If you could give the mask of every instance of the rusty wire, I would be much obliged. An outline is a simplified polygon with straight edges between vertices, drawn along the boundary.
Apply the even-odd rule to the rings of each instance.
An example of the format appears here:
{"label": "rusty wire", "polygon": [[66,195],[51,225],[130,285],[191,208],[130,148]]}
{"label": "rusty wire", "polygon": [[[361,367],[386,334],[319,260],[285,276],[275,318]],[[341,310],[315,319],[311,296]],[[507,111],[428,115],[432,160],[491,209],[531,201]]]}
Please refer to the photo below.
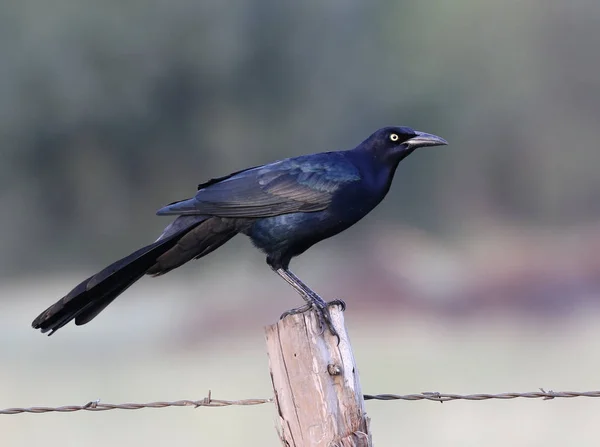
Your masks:
{"label": "rusty wire", "polygon": [[[72,405],[56,407],[44,407],[10,408],[0,410],[0,415],[28,413],[68,412],[85,411],[130,410],[136,410],[146,408],[187,407],[195,407],[253,406],[273,402],[273,398],[260,399],[227,400],[213,399],[209,390],[208,396],[201,400],[160,401],[147,403],[130,403],[116,404],[100,403],[100,400],[91,401],[84,405]],[[501,400],[507,400],[519,398],[551,400],[557,398],[571,398],[582,397],[595,398],[600,397],[600,391],[586,391],[582,392],[566,391],[546,391],[540,387],[540,391],[519,393],[481,394],[458,395],[434,392],[426,392],[415,394],[402,395],[392,394],[364,395],[364,400],[399,400],[412,401],[425,400],[443,402],[458,400],[478,401],[494,399]]]}

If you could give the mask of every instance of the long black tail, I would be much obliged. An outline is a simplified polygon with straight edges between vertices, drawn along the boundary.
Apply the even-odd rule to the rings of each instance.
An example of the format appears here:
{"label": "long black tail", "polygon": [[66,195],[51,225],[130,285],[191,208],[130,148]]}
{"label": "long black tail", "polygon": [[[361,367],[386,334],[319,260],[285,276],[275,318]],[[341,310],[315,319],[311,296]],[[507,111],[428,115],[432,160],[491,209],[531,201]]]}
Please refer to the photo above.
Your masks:
{"label": "long black tail", "polygon": [[180,216],[170,225],[165,230],[157,241],[136,251],[128,256],[115,262],[96,274],[83,281],[66,295],[39,315],[32,323],[33,328],[40,329],[44,333],[50,331],[50,335],[75,318],[75,325],[82,325],[92,320],[118,296],[145,274],[161,275],[193,259],[202,257],[219,247],[238,233],[234,220],[203,216]]}

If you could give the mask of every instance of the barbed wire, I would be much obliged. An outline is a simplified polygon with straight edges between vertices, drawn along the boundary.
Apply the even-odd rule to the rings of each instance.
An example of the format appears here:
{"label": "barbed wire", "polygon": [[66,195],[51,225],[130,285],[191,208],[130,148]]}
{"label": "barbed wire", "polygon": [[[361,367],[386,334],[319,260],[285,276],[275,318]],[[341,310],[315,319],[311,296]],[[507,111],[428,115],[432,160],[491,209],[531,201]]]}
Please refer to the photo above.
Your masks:
{"label": "barbed wire", "polygon": [[404,400],[408,401],[427,400],[441,402],[459,400],[480,401],[493,399],[502,400],[507,400],[519,398],[550,400],[557,398],[570,398],[581,397],[596,398],[600,397],[600,391],[585,391],[581,392],[569,391],[546,391],[540,387],[540,391],[519,393],[508,393],[490,394],[486,393],[465,395],[441,393],[437,392],[424,392],[417,394],[402,395],[390,394],[368,395],[363,396],[364,400]]}
{"label": "barbed wire", "polygon": [[[136,410],[146,408],[187,407],[195,407],[253,406],[268,403],[273,403],[274,398],[260,399],[226,400],[212,399],[210,390],[208,396],[200,400],[161,401],[146,403],[128,403],[118,404],[100,403],[100,399],[91,401],[84,405],[71,405],[55,407],[47,407],[9,408],[0,410],[0,415],[9,415],[25,413],[35,413],[88,411],[127,410]],[[569,391],[546,391],[540,387],[540,391],[533,392],[488,394],[489,393],[463,395],[434,392],[424,392],[416,394],[401,395],[393,394],[364,395],[364,400],[379,400],[384,401],[395,400],[414,401],[425,400],[443,402],[459,400],[480,401],[493,399],[502,400],[507,400],[520,398],[550,400],[557,398],[574,398],[581,397],[596,398],[600,397],[600,391],[585,391],[581,392]]]}
{"label": "barbed wire", "polygon": [[128,403],[118,404],[100,403],[100,399],[91,401],[84,405],[73,405],[54,407],[8,408],[0,411],[0,415],[4,414],[37,413],[60,412],[93,411],[103,411],[119,409],[122,410],[135,410],[147,408],[186,407],[212,407],[237,406],[250,406],[273,402],[273,398],[265,399],[224,400],[216,399],[212,399],[210,390],[208,396],[201,400],[160,401],[147,403]]}

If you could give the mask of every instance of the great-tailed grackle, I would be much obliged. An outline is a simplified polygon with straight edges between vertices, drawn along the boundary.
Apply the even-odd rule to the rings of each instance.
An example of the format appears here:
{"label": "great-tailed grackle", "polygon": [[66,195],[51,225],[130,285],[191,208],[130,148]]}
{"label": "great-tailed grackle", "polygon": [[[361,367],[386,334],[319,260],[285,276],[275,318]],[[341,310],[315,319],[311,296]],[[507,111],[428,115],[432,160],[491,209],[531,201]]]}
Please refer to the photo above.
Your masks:
{"label": "great-tailed grackle", "polygon": [[326,325],[335,336],[327,304],[288,269],[290,261],[316,243],[348,228],[369,213],[387,194],[399,162],[420,147],[446,145],[445,139],[405,127],[386,127],[377,131],[352,150],[320,153],[291,158],[244,170],[200,184],[195,197],[165,206],[156,214],[178,216],[163,232],[155,242],[110,265],[78,285],[64,297],[44,311],[33,321],[32,326],[50,335],[73,319],[78,326],[88,323],[125,290],[145,274],[156,276],[164,274],[193,259],[201,258],[219,247],[239,233],[247,235],[256,247],[266,253],[268,265],[304,298],[306,305],[285,313],[303,312],[312,307],[318,312],[322,327]]}

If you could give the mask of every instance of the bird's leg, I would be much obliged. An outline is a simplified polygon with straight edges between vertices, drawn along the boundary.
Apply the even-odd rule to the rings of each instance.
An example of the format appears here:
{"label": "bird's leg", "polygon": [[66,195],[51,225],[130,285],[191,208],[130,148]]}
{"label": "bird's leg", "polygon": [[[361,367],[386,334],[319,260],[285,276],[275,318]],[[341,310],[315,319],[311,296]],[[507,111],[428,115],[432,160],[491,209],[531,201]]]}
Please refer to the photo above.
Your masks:
{"label": "bird's leg", "polygon": [[[288,315],[305,312],[311,308],[314,308],[318,315],[321,327],[327,326],[331,333],[338,338],[338,344],[340,339],[332,323],[328,305],[320,296],[313,291],[288,269],[280,268],[273,270],[298,292],[307,303],[306,305],[285,312],[280,318],[283,318]],[[328,304],[336,304],[345,309],[345,303],[340,300],[335,300]]]}
{"label": "bird's leg", "polygon": [[295,275],[288,269],[281,268],[274,270],[278,274],[300,294],[307,303],[308,305],[312,305],[314,302],[318,302],[322,306],[326,306],[325,301],[317,294],[313,291],[306,285]]}
{"label": "bird's leg", "polygon": [[[342,300],[336,299],[325,303],[319,295],[311,289],[298,278],[291,270],[287,269],[286,271],[289,276],[292,277],[295,282],[300,285],[302,292],[297,289],[302,295],[305,291],[314,296],[329,306],[336,305],[340,306],[343,312],[346,308],[346,303]],[[306,306],[301,306],[304,307]]]}
{"label": "bird's leg", "polygon": [[305,284],[289,269],[281,269],[294,280],[294,284],[284,277],[288,283],[292,285],[299,294],[306,300],[308,304],[286,312],[284,316],[289,314],[300,313],[307,311],[312,307],[312,301],[304,296],[307,294],[312,296],[322,303],[328,306],[336,305],[340,306],[342,311],[345,311],[346,305],[343,300],[336,299],[326,303],[320,296]]}

